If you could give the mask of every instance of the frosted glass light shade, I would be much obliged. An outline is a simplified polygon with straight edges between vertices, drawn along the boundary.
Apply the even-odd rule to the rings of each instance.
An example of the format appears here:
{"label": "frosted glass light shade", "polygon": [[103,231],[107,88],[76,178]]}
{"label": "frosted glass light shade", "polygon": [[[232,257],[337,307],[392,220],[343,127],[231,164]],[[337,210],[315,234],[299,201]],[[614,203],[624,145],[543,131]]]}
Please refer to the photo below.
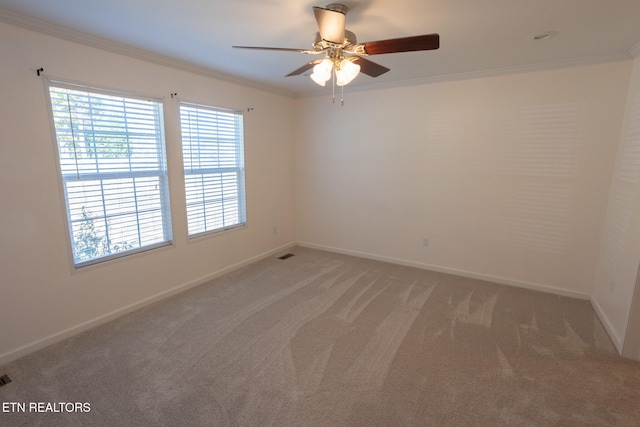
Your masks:
{"label": "frosted glass light shade", "polygon": [[333,67],[333,62],[329,58],[325,58],[319,63],[314,66],[313,72],[310,76],[313,81],[322,86],[325,86],[326,81],[327,81],[331,78],[331,74]]}
{"label": "frosted glass light shade", "polygon": [[348,59],[343,59],[340,63],[340,68],[336,70],[336,83],[338,86],[342,86],[346,85],[352,81],[359,74],[360,70],[360,65],[355,64],[347,58]]}

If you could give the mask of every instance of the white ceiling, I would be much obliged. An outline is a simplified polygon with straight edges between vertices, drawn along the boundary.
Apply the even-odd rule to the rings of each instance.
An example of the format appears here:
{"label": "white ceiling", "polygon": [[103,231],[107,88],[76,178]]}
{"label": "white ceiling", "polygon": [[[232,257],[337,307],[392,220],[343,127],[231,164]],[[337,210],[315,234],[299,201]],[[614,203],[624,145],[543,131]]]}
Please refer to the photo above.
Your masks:
{"label": "white ceiling", "polygon": [[[377,78],[361,75],[349,86],[400,84],[404,81],[442,79],[463,75],[514,71],[629,58],[640,49],[640,0],[336,0],[348,7],[347,28],[356,34],[359,42],[426,34],[437,32],[441,38],[440,50],[373,56],[369,59],[390,68],[389,72]],[[299,53],[258,51],[233,49],[232,45],[310,48],[313,35],[317,30],[312,7],[328,4],[309,0],[92,0],[0,0],[0,21],[14,23],[64,37],[161,62],[188,67],[216,76],[296,96],[329,90],[316,86],[307,76],[283,77],[313,58]],[[542,41],[533,41],[530,36],[557,30],[558,36]]]}

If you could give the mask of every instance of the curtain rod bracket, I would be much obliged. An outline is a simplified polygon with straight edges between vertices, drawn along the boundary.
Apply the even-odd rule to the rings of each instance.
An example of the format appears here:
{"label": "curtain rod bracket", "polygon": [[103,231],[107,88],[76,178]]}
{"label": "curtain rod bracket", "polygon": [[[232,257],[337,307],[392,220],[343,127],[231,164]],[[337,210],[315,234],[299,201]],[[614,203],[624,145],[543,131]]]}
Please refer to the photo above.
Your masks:
{"label": "curtain rod bracket", "polygon": [[172,99],[178,95],[177,92],[172,93],[170,94]]}
{"label": "curtain rod bracket", "polygon": [[42,68],[40,68],[36,70],[37,76],[41,76],[41,72],[45,71],[44,70],[44,68],[40,67]]}

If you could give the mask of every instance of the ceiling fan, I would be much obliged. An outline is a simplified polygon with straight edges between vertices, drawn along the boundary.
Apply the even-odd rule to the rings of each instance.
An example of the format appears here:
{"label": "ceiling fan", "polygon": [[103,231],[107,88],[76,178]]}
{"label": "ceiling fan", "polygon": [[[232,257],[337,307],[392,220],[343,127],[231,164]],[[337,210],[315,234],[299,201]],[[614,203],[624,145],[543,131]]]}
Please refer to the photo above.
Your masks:
{"label": "ceiling fan", "polygon": [[286,75],[288,77],[302,74],[313,69],[313,73],[309,76],[318,84],[324,86],[327,81],[335,77],[335,84],[343,86],[349,83],[361,72],[372,77],[377,77],[391,70],[365,58],[365,56],[393,53],[439,49],[439,37],[438,33],[417,36],[358,43],[355,34],[345,29],[348,8],[341,4],[333,3],[323,7],[312,7],[318,27],[311,49],[246,46],[233,46],[233,48],[296,52],[305,54],[324,55],[323,58],[315,59]]}

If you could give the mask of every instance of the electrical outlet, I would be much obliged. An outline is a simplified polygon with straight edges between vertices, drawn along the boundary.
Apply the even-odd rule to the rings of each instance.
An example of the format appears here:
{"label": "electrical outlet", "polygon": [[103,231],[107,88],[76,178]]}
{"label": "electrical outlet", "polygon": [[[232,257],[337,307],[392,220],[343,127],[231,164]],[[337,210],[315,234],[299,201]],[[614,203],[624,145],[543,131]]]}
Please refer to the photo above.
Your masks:
{"label": "electrical outlet", "polygon": [[423,238],[422,242],[422,246],[424,247],[428,247],[429,245],[429,239],[427,238]]}
{"label": "electrical outlet", "polygon": [[273,234],[276,235],[278,231],[277,227],[275,225],[273,228]]}
{"label": "electrical outlet", "polygon": [[613,293],[615,288],[616,284],[615,280],[612,280],[610,286],[610,293]]}

